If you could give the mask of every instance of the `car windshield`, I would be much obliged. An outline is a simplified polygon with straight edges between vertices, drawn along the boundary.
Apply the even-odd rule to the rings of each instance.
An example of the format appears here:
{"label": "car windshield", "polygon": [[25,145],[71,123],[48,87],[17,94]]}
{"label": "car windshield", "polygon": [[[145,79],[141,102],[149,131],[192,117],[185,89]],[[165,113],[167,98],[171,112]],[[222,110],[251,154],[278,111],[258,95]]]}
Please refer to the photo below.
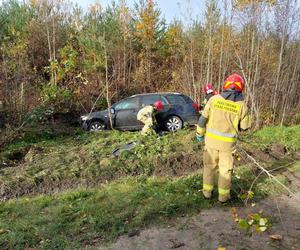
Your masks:
{"label": "car windshield", "polygon": [[129,98],[131,99],[127,99],[120,102],[115,105],[114,107],[116,110],[129,109],[134,109],[138,107],[138,99],[136,98]]}

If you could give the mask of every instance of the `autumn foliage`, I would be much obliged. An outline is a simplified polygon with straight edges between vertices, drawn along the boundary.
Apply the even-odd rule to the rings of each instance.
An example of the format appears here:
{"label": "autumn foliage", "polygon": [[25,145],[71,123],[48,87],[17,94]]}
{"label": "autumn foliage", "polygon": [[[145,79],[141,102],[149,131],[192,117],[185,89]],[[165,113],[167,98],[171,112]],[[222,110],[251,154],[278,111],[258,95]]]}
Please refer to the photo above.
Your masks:
{"label": "autumn foliage", "polygon": [[246,91],[247,101],[256,124],[271,123],[300,122],[295,117],[300,108],[300,96],[299,92],[300,70],[299,5],[294,1],[236,1],[218,0],[206,1],[205,8],[197,20],[191,19],[191,10],[187,8],[186,15],[167,24],[162,16],[158,5],[153,1],[138,0],[133,9],[129,8],[125,0],[121,0],[105,8],[97,2],[84,11],[72,2],[61,0],[51,1],[43,0],[19,1],[13,0],[4,0],[0,6],[0,107],[1,115],[6,117],[6,123],[17,125],[31,112],[39,106],[57,112],[85,113],[92,108],[103,108],[109,103],[132,94],[151,91],[178,91],[189,95],[197,101],[203,99],[202,85],[210,81],[220,91],[224,78],[234,72],[242,74],[246,81]]}

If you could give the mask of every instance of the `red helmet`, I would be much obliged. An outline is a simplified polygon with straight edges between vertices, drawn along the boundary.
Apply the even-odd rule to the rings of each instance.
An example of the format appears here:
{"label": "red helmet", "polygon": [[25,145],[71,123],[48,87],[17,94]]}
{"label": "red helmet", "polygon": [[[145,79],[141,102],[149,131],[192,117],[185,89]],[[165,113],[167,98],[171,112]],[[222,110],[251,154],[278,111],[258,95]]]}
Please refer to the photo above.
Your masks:
{"label": "red helmet", "polygon": [[158,101],[160,100],[156,101],[155,101],[153,105],[155,109],[159,111],[163,109],[163,105],[162,101]]}
{"label": "red helmet", "polygon": [[232,74],[234,75],[230,75],[225,81],[223,86],[223,90],[234,89],[239,91],[243,91],[244,87],[244,80],[241,76],[237,74]]}
{"label": "red helmet", "polygon": [[211,84],[207,83],[209,84],[205,84],[203,88],[203,91],[207,94],[209,94],[213,92],[213,88]]}
{"label": "red helmet", "polygon": [[219,91],[218,90],[214,90],[213,94],[214,92],[214,95],[218,95],[219,93]]}

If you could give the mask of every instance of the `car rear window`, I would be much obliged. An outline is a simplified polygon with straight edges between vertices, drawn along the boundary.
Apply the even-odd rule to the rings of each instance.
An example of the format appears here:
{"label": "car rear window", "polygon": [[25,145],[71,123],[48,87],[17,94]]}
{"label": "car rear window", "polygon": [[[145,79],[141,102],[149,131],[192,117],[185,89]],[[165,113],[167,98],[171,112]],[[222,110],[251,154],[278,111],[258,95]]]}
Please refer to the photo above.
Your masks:
{"label": "car rear window", "polygon": [[177,105],[182,105],[186,104],[186,102],[184,98],[182,97],[184,96],[178,95],[166,95],[166,97],[170,104]]}
{"label": "car rear window", "polygon": [[145,95],[147,96],[142,96],[142,105],[144,106],[152,104],[157,101],[163,101],[161,102],[165,105],[167,105],[167,103],[165,99],[160,95]]}

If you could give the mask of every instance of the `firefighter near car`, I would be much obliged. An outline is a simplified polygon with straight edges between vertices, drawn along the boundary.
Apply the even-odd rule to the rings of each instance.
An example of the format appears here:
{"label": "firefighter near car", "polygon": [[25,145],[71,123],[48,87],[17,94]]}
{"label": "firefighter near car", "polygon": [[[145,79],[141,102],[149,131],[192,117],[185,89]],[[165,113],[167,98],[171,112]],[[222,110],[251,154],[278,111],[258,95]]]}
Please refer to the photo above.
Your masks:
{"label": "firefighter near car", "polygon": [[138,113],[137,116],[137,120],[141,121],[144,125],[144,126],[141,131],[141,134],[144,135],[148,135],[153,134],[155,133],[154,129],[154,125],[156,122],[155,117],[155,113],[159,111],[163,110],[163,105],[162,101],[157,101],[150,105],[146,106],[141,109]]}
{"label": "firefighter near car", "polygon": [[207,103],[201,116],[198,121],[196,135],[198,141],[205,141],[205,144],[203,158],[204,167],[203,174],[203,195],[207,198],[211,198],[214,187],[214,175],[217,167],[219,168],[218,187],[218,198],[220,202],[225,202],[230,199],[231,175],[233,168],[233,154],[237,140],[238,132],[250,128],[250,120],[247,107],[245,103],[243,94],[244,84],[243,78],[237,74],[233,74],[226,79],[223,85],[222,93],[211,97]]}
{"label": "firefighter near car", "polygon": [[214,90],[212,85],[208,83],[209,84],[205,84],[203,88],[203,91],[205,95],[204,101],[202,102],[201,107],[204,108],[207,103],[211,97],[212,97],[217,94],[219,94],[217,90]]}

